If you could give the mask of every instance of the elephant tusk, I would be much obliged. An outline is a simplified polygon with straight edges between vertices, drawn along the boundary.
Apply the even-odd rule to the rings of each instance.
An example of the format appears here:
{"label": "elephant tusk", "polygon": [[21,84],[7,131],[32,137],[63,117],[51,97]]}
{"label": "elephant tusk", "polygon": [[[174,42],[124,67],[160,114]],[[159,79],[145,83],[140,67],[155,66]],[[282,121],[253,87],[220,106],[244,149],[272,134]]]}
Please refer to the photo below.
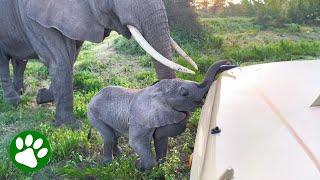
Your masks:
{"label": "elephant tusk", "polygon": [[181,56],[190,64],[197,70],[198,70],[198,68],[197,64],[193,61],[191,57],[187,55],[187,53],[173,40],[170,36],[171,45],[174,50]]}
{"label": "elephant tusk", "polygon": [[185,73],[195,74],[195,72],[191,70],[173,62],[163,56],[150,45],[142,35],[139,31],[138,29],[133,26],[129,25],[127,25],[127,26],[133,37],[143,49],[155,59],[164,65],[174,70],[179,71]]}

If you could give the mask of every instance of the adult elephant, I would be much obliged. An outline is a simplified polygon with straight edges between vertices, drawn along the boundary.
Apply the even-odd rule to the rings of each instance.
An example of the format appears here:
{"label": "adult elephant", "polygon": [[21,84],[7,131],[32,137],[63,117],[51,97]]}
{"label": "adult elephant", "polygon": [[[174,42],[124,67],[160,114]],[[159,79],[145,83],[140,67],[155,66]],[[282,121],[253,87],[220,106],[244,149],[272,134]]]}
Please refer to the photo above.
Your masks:
{"label": "adult elephant", "polygon": [[100,42],[109,35],[112,30],[116,31],[129,39],[132,35],[142,47],[154,58],[154,62],[157,74],[159,79],[170,78],[174,78],[175,74],[173,70],[190,73],[194,72],[170,61],[172,57],[171,47],[175,47],[181,55],[196,67],[194,63],[177,45],[170,37],[169,27],[165,7],[162,0],[0,0],[0,76],[5,98],[8,99],[18,96],[13,87],[9,74],[9,59],[21,60],[32,58],[38,59],[46,65],[52,78],[52,82],[51,86],[56,106],[55,125],[59,126],[63,124],[69,124],[73,125],[77,122],[73,114],[73,65],[83,41]]}

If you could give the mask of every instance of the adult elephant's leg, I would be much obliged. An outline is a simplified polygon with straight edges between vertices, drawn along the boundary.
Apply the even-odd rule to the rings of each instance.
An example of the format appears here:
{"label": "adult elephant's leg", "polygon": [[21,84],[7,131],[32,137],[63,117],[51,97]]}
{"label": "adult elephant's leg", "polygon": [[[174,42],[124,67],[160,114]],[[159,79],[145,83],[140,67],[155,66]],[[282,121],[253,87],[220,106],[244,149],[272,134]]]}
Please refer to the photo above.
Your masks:
{"label": "adult elephant's leg", "polygon": [[[52,83],[49,88],[50,89],[44,88],[39,90],[37,95],[36,102],[37,100],[37,104],[42,104],[54,102],[54,98],[52,90]],[[77,58],[80,52],[82,44],[84,43],[82,42],[76,42],[76,54],[75,59]],[[75,62],[76,61],[73,61],[73,65]]]}
{"label": "adult elephant's leg", "polygon": [[52,91],[54,98],[56,106],[56,119],[55,124],[56,126],[60,126],[63,124],[72,124],[76,123],[76,121],[73,114],[73,87],[72,83],[73,69],[70,63],[59,63],[59,61],[63,61],[62,60],[58,60],[58,62],[54,62],[55,63],[50,64],[49,69],[50,74],[52,78]]}
{"label": "adult elephant's leg", "polygon": [[155,161],[152,155],[151,150],[151,144],[152,136],[154,132],[154,129],[146,129],[140,126],[131,126],[129,129],[129,143],[130,145],[135,151],[139,156],[140,160],[139,159],[136,163],[136,167],[140,170],[142,171],[151,169],[155,163]]}
{"label": "adult elephant's leg", "polygon": [[20,101],[20,97],[19,96],[14,89],[13,86],[10,76],[9,64],[9,60],[4,54],[0,52],[0,77],[2,85],[5,101],[6,101],[11,104],[17,105]]}
{"label": "adult elephant's leg", "polygon": [[25,89],[24,88],[24,73],[26,68],[27,62],[27,60],[19,60],[13,59],[11,60],[13,67],[13,72],[14,76],[13,83],[15,91],[19,94],[21,94],[23,93]]}
{"label": "adult elephant's leg", "polygon": [[66,37],[60,32],[53,28],[47,28],[40,25],[40,24],[29,19],[25,19],[26,28],[26,32],[29,39],[31,43],[33,48],[40,59],[49,69],[49,73],[51,77],[52,90],[56,106],[55,125],[60,126],[64,124],[67,124],[74,128],[79,128],[79,122],[75,118],[73,112],[73,63],[75,59],[76,53],[76,41]]}

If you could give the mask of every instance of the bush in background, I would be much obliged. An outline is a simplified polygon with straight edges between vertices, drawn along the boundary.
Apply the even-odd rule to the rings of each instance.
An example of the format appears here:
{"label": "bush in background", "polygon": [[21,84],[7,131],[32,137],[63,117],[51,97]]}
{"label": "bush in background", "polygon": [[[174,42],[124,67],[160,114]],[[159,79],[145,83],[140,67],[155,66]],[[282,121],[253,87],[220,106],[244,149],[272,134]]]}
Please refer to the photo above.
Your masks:
{"label": "bush in background", "polygon": [[320,25],[320,0],[242,0],[240,4],[226,3],[225,6],[219,7],[223,9],[219,11],[209,11],[215,15],[234,16],[249,16],[256,17],[256,22],[266,27],[271,25],[274,26],[282,26],[289,23],[304,24],[316,25]]}
{"label": "bush in background", "polygon": [[320,24],[320,0],[263,0],[265,1],[259,0],[242,0],[245,6],[245,10],[249,12],[249,14],[257,16],[257,22],[262,24],[271,25],[281,26],[285,23],[312,24]]}

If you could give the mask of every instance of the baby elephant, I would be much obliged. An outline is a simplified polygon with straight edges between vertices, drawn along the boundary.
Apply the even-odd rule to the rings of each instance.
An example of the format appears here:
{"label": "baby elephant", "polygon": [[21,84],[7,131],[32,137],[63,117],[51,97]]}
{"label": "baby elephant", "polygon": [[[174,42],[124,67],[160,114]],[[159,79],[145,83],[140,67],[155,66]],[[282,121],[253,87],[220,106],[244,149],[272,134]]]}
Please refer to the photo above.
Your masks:
{"label": "baby elephant", "polygon": [[104,162],[112,161],[113,156],[119,155],[120,151],[117,145],[117,140],[119,136],[124,136],[129,138],[129,143],[141,159],[136,163],[136,167],[140,170],[148,170],[152,168],[155,163],[151,149],[151,141],[153,138],[154,142],[157,162],[162,162],[166,156],[168,141],[168,137],[174,137],[180,134],[185,130],[187,121],[190,115],[197,107],[202,107],[207,93],[217,74],[235,67],[234,65],[229,65],[229,61],[221,61],[211,66],[203,82],[200,84],[190,81],[186,81],[178,79],[164,79],[149,87],[142,89],[128,89],[120,87],[108,87],[99,92],[91,101],[89,105],[88,116],[93,127],[97,128],[104,140]]}

